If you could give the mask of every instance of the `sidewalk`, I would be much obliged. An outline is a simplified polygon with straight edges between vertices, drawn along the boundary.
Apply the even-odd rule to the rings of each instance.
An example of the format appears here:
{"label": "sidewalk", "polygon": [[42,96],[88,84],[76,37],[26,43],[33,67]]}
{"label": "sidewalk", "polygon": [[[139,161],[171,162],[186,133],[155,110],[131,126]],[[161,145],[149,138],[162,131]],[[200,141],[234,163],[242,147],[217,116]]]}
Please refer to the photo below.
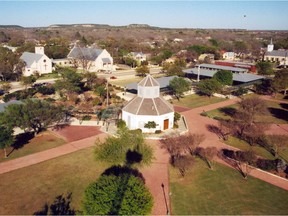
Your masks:
{"label": "sidewalk", "polygon": [[[189,131],[192,133],[204,134],[205,140],[199,145],[202,147],[215,147],[219,150],[225,148],[225,149],[240,150],[231,146],[227,145],[220,140],[217,135],[207,130],[207,125],[217,125],[217,120],[199,115],[203,110],[207,111],[219,108],[219,107],[228,106],[235,103],[240,100],[236,98],[229,100],[225,101],[215,104],[213,104],[197,108],[187,111],[180,113],[186,117]],[[257,169],[253,169],[249,175],[267,182],[274,185],[282,188],[288,191],[288,182],[287,180],[271,174],[269,173],[263,172]],[[218,162],[227,166],[230,166],[224,161],[218,158]]]}
{"label": "sidewalk", "polygon": [[50,149],[37,153],[29,155],[19,158],[0,163],[0,174],[6,173],[15,170],[25,167],[40,163],[45,161],[77,151],[83,149],[93,146],[95,143],[96,138],[98,138],[102,141],[108,136],[104,133],[98,135],[90,137],[80,140],[72,142],[69,143],[55,148]]}

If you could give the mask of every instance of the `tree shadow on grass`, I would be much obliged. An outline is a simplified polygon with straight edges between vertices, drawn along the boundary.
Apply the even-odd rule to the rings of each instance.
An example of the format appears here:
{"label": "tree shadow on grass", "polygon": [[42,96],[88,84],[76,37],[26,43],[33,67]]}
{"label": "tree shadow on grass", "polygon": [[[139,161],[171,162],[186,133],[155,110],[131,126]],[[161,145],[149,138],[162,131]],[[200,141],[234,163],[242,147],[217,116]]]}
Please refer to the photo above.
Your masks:
{"label": "tree shadow on grass", "polygon": [[72,198],[72,193],[68,193],[65,197],[63,194],[56,196],[53,203],[52,203],[49,207],[47,203],[45,203],[41,210],[34,212],[33,215],[75,215],[76,211],[70,207],[70,205]]}
{"label": "tree shadow on grass", "polygon": [[137,177],[142,180],[145,185],[145,179],[142,173],[140,172],[136,169],[131,168],[128,166],[124,166],[116,165],[111,167],[110,167],[105,170],[101,175],[110,175],[121,176],[125,174],[132,175],[136,177]]}
{"label": "tree shadow on grass", "polygon": [[288,121],[288,111],[286,110],[281,109],[277,108],[270,108],[272,107],[268,108],[269,111],[272,115],[273,116],[276,118],[286,121]]}
{"label": "tree shadow on grass", "polygon": [[233,114],[234,116],[237,110],[235,108],[231,107],[222,107],[224,108],[219,108],[219,111],[223,113],[228,116],[231,116],[232,118]]}
{"label": "tree shadow on grass", "polygon": [[288,110],[288,104],[284,103],[280,103],[279,105],[284,109]]}
{"label": "tree shadow on grass", "polygon": [[15,141],[12,145],[13,148],[17,149],[21,148],[26,144],[28,144],[30,140],[34,138],[34,132],[25,132],[27,133],[23,133],[16,135],[16,137]]}
{"label": "tree shadow on grass", "polygon": [[16,135],[15,140],[15,142],[11,145],[12,149],[7,155],[7,156],[11,155],[14,151],[15,150],[19,149],[23,147],[24,147],[24,145],[28,144],[30,140],[34,138],[34,136],[35,136],[33,132],[27,132],[23,133]]}

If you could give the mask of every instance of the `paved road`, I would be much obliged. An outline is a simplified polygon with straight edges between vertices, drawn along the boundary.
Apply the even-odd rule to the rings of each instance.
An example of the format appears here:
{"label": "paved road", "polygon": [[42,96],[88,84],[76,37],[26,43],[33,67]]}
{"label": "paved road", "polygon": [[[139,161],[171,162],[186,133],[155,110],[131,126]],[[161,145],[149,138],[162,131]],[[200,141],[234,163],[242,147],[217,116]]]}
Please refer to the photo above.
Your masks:
{"label": "paved road", "polygon": [[[98,77],[105,78],[109,80],[111,76],[116,76],[118,80],[119,79],[125,79],[132,76],[135,76],[136,72],[135,73],[135,69],[129,69],[127,70],[119,70],[114,72],[110,74],[104,73],[97,73]],[[11,82],[11,89],[9,92],[11,93],[15,91],[21,90],[25,88],[21,83],[22,82]],[[38,80],[34,83],[38,84],[45,83],[49,83],[53,84],[57,79],[55,78],[51,78],[53,79],[44,79]],[[161,67],[153,67],[151,68],[150,69],[150,74],[156,74],[160,72],[161,71]]]}

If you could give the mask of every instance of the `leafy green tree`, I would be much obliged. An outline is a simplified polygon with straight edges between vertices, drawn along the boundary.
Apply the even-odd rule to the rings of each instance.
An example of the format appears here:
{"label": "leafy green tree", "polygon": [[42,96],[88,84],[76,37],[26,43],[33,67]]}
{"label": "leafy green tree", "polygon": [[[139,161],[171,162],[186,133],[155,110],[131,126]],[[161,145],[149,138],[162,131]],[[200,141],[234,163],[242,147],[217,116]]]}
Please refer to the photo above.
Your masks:
{"label": "leafy green tree", "polygon": [[193,46],[189,46],[187,49],[187,50],[196,52],[198,55],[202,54],[206,52],[208,52],[208,48],[206,46],[200,45],[191,45]]}
{"label": "leafy green tree", "polygon": [[29,85],[30,86],[34,83],[35,83],[37,79],[36,76],[32,75],[30,76],[22,76],[21,78],[21,82],[25,87],[26,89]]}
{"label": "leafy green tree", "polygon": [[217,47],[219,46],[219,44],[217,40],[212,38],[208,40],[210,41],[208,42],[210,42],[212,46]]}
{"label": "leafy green tree", "polygon": [[258,62],[256,65],[258,73],[258,74],[263,75],[272,75],[274,73],[273,68],[273,64],[269,62],[265,62],[261,61],[262,62]]}
{"label": "leafy green tree", "polygon": [[210,97],[215,93],[221,91],[222,87],[221,83],[220,83],[215,79],[204,79],[206,80],[201,80],[198,84],[197,88],[198,90],[199,91],[204,94],[209,96]]}
{"label": "leafy green tree", "polygon": [[246,53],[248,49],[248,46],[246,42],[242,41],[235,41],[233,42],[234,50],[235,52],[240,53]]}
{"label": "leafy green tree", "polygon": [[79,93],[81,90],[81,81],[83,78],[81,74],[76,73],[76,70],[69,68],[62,68],[57,72],[61,75],[61,79],[57,80],[56,80],[54,85],[56,90],[61,92],[64,93]]}
{"label": "leafy green tree", "polygon": [[86,72],[83,76],[86,80],[86,86],[91,89],[93,89],[97,83],[98,81],[98,77],[96,73]]}
{"label": "leafy green tree", "polygon": [[277,71],[274,78],[272,85],[277,91],[284,91],[284,95],[288,94],[287,93],[288,87],[288,69],[282,69],[284,70]]}
{"label": "leafy green tree", "polygon": [[261,83],[257,84],[255,84],[255,89],[257,94],[270,95],[274,93],[275,91],[275,89],[273,85],[273,80],[271,79],[263,79]]}
{"label": "leafy green tree", "polygon": [[[118,130],[118,135],[115,137],[108,137],[104,143],[97,143],[95,151],[95,155],[97,160],[104,161],[116,165],[122,165],[126,164],[131,165],[135,164],[140,165],[146,165],[150,164],[153,158],[153,153],[152,148],[145,144],[143,136],[141,132],[134,131],[130,131],[126,128]],[[128,156],[133,156],[134,155],[136,160],[131,162]]]}
{"label": "leafy green tree", "polygon": [[167,76],[171,76],[175,75],[180,76],[184,76],[183,68],[180,66],[175,64],[171,64],[167,70]]}
{"label": "leafy green tree", "polygon": [[189,89],[190,91],[191,85],[188,81],[181,77],[176,77],[172,79],[169,83],[169,89],[170,87],[172,91],[175,96],[179,101],[184,92],[188,91]]}
{"label": "leafy green tree", "polygon": [[153,200],[152,196],[149,191],[145,186],[142,180],[132,175],[123,174],[118,176],[112,175],[104,175],[100,177],[97,181],[89,185],[85,192],[84,199],[82,203],[83,211],[84,215],[146,215],[150,213],[152,209],[153,204]]}
{"label": "leafy green tree", "polygon": [[215,79],[223,85],[230,85],[228,86],[232,85],[233,81],[233,75],[231,71],[224,70],[220,70],[218,71],[214,74],[213,79]]}
{"label": "leafy green tree", "polygon": [[24,64],[22,60],[20,60],[18,55],[10,50],[6,48],[2,47],[0,47],[0,80],[6,81],[11,80],[18,80],[18,79],[22,74],[22,70],[25,64]]}
{"label": "leafy green tree", "polygon": [[65,119],[65,112],[62,107],[53,105],[48,102],[43,100],[33,99],[28,99],[22,104],[12,104],[6,107],[3,113],[2,117],[2,121],[7,125],[14,127],[19,127],[24,130],[32,130],[36,133],[38,133],[45,129],[49,126],[55,123],[59,123]]}
{"label": "leafy green tree", "polygon": [[173,52],[170,50],[163,50],[161,54],[162,59],[165,60],[169,58],[173,55]]}
{"label": "leafy green tree", "polygon": [[136,68],[136,75],[141,76],[147,76],[145,75],[150,73],[150,71],[147,65],[143,65]]}
{"label": "leafy green tree", "polygon": [[13,130],[11,127],[5,127],[4,125],[0,125],[0,148],[4,150],[4,154],[5,156],[3,157],[7,158],[7,155],[6,148],[12,145],[14,141]]}
{"label": "leafy green tree", "polygon": [[46,41],[45,48],[45,54],[50,58],[57,59],[66,58],[69,52],[69,42],[67,39],[63,38],[54,38]]}

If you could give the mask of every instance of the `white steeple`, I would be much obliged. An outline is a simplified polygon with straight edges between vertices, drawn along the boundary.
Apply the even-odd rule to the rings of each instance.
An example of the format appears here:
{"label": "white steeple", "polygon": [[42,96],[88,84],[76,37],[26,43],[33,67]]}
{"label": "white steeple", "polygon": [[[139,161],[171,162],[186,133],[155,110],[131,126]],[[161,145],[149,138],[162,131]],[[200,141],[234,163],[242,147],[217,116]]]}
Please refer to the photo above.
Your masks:
{"label": "white steeple", "polygon": [[160,85],[149,73],[147,76],[138,83],[138,89],[137,87],[138,93],[136,94],[140,97],[145,98],[155,98],[159,97],[160,93]]}
{"label": "white steeple", "polygon": [[273,46],[272,37],[271,40],[270,44],[268,44],[267,49],[268,52],[270,52],[274,50],[274,44]]}

